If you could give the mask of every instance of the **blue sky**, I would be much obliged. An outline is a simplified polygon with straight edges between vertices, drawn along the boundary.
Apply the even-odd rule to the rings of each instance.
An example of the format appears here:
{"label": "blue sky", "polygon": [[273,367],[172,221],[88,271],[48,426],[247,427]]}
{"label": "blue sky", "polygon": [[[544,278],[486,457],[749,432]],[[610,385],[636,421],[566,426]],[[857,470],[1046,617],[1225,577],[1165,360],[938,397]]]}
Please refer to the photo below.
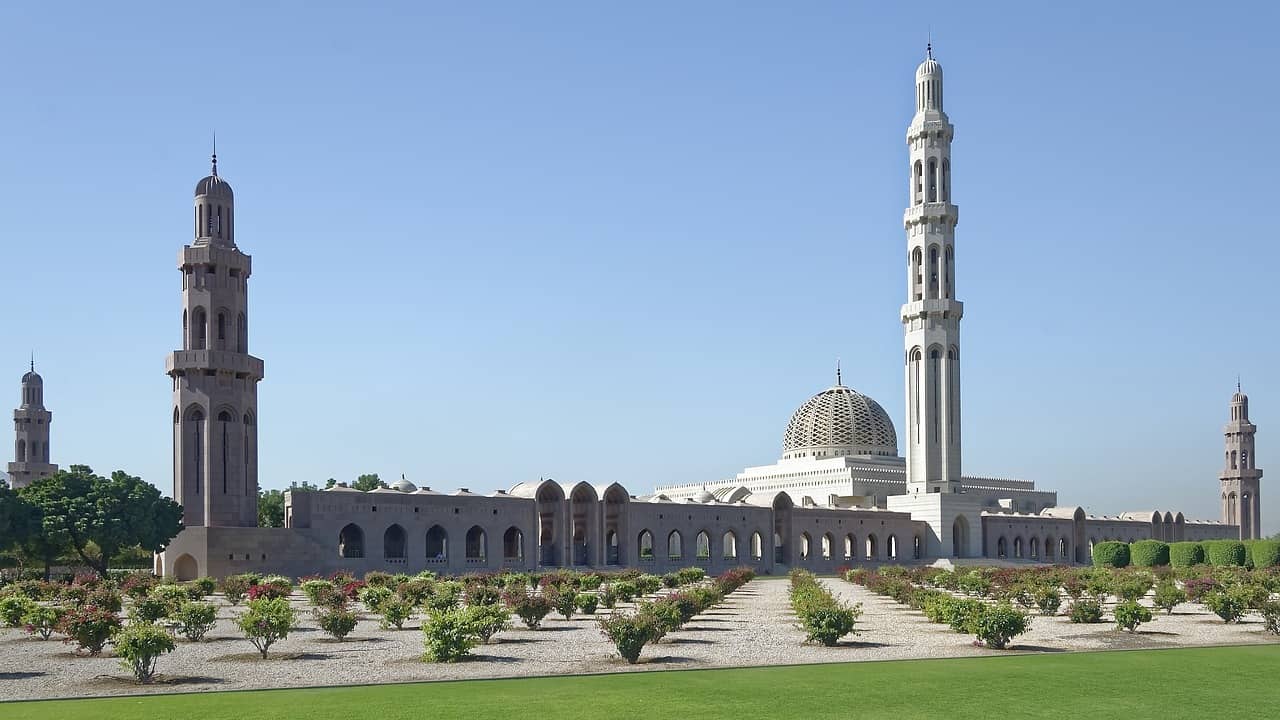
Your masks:
{"label": "blue sky", "polygon": [[[162,363],[181,338],[177,252],[189,239],[191,188],[208,169],[209,135],[217,130],[221,173],[236,187],[238,244],[252,256],[250,350],[267,362],[260,390],[261,482],[266,487],[374,472],[440,488],[494,489],[539,476],[621,482],[638,494],[658,483],[710,480],[776,459],[789,413],[832,381],[835,358],[843,359],[846,383],[878,399],[899,423],[903,410],[899,307],[905,298],[906,126],[912,113],[913,73],[931,28],[956,132],[957,294],[965,301],[963,389],[966,472],[1029,478],[1096,513],[1164,507],[1216,519],[1223,427],[1237,372],[1251,397],[1264,470],[1280,444],[1280,390],[1271,371],[1279,342],[1269,328],[1277,234],[1269,219],[1275,164],[1263,154],[1274,116],[1274,4],[1066,3],[382,3],[220,3],[216,5],[12,3],[0,7],[0,234],[7,301],[0,305],[11,402],[33,348],[54,415],[53,460],[129,471],[170,489],[170,387]],[[1264,529],[1280,530],[1280,503],[1263,482]]]}

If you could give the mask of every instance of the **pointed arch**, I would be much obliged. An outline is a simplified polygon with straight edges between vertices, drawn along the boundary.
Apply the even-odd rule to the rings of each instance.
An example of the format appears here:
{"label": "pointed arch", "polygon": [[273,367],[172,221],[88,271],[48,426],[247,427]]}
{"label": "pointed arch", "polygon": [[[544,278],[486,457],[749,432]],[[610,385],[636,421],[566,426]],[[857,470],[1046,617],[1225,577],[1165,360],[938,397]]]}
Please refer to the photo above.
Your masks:
{"label": "pointed arch", "polygon": [[465,559],[468,561],[484,561],[487,557],[487,534],[481,526],[475,525],[468,530],[465,537]]}
{"label": "pointed arch", "polygon": [[808,532],[802,532],[800,539],[800,554],[801,560],[807,560],[810,558],[812,551],[812,540]]}
{"label": "pointed arch", "polygon": [[710,534],[704,529],[697,534],[695,540],[695,557],[699,560],[708,560],[711,556]]}
{"label": "pointed arch", "polygon": [[343,527],[339,534],[338,543],[339,556],[343,558],[364,558],[364,533],[358,524],[350,523]]}
{"label": "pointed arch", "polygon": [[654,560],[653,534],[649,529],[644,529],[637,535],[637,547],[639,551],[639,558],[642,560]]}
{"label": "pointed arch", "polygon": [[822,558],[825,560],[830,560],[834,553],[834,536],[829,532],[823,534],[821,541],[821,548]]}
{"label": "pointed arch", "polygon": [[887,548],[888,558],[892,560],[898,559],[898,544],[896,536],[897,535],[890,533],[887,538]]}
{"label": "pointed arch", "polygon": [[523,533],[519,528],[512,526],[505,531],[503,538],[503,560],[521,562],[524,560],[524,548]]}
{"label": "pointed arch", "polygon": [[403,527],[398,524],[393,524],[386,529],[383,538],[383,553],[384,559],[404,559],[406,555],[407,534]]}
{"label": "pointed arch", "polygon": [[736,533],[732,530],[727,530],[722,537],[722,556],[724,560],[736,561],[738,558],[738,542]]}
{"label": "pointed arch", "polygon": [[761,533],[757,531],[751,535],[751,546],[750,551],[752,560],[757,561],[761,560],[763,556],[762,539]]}
{"label": "pointed arch", "polygon": [[425,538],[425,558],[443,561],[448,560],[448,537],[447,533],[443,527],[437,524],[432,526],[427,532]]}
{"label": "pointed arch", "polygon": [[672,530],[667,537],[667,551],[668,559],[673,560],[683,560],[682,538],[681,533],[677,530]]}

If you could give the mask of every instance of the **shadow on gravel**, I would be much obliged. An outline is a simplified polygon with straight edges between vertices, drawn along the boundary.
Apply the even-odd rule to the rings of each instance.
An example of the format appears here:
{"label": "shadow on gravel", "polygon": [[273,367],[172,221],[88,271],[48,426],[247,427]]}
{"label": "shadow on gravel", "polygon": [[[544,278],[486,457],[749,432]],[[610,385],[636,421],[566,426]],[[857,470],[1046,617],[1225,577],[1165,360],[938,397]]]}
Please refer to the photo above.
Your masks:
{"label": "shadow on gravel", "polygon": [[677,638],[669,641],[665,644],[674,645],[709,645],[716,644],[712,640],[689,638]]}
{"label": "shadow on gravel", "polygon": [[727,632],[735,630],[735,628],[729,627],[692,626],[685,626],[680,630],[694,632]]}
{"label": "shadow on gravel", "polygon": [[209,660],[216,662],[241,662],[252,663],[276,661],[296,661],[323,660],[332,659],[331,655],[323,653],[310,653],[306,652],[296,653],[269,652],[265,659],[257,652],[241,653],[217,656]]}
{"label": "shadow on gravel", "polygon": [[100,675],[87,682],[86,685],[108,688],[117,688],[124,687],[135,688],[158,687],[178,687],[190,685],[213,685],[222,684],[226,681],[220,678],[202,676],[167,675],[156,675],[150,683],[143,684],[136,681],[133,677],[127,676]]}
{"label": "shadow on gravel", "polygon": [[693,658],[674,656],[661,656],[642,660],[642,664],[680,664],[696,662]]}
{"label": "shadow on gravel", "polygon": [[1055,647],[1017,644],[1008,646],[1008,650],[1017,651],[1043,653],[1059,653],[1068,652],[1068,649]]}
{"label": "shadow on gravel", "polygon": [[18,671],[20,672],[0,672],[0,681],[9,680],[18,680],[44,676],[48,673],[40,671],[30,672]]}
{"label": "shadow on gravel", "polygon": [[497,644],[525,644],[543,642],[547,642],[547,639],[537,638],[503,638],[499,637],[497,640]]}
{"label": "shadow on gravel", "polygon": [[330,637],[316,639],[314,642],[325,644],[342,645],[370,643],[383,643],[388,642],[388,638],[376,637],[349,637],[344,640],[340,640]]}

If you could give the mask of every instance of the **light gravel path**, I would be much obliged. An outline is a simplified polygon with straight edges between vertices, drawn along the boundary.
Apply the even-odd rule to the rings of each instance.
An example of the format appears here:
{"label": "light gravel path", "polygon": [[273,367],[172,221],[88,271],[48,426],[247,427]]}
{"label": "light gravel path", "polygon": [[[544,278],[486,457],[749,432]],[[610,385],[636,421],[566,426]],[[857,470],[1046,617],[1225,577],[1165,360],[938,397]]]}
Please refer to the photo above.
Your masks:
{"label": "light gravel path", "polygon": [[[204,643],[179,642],[177,650],[159,660],[160,682],[149,686],[137,686],[115,657],[73,657],[71,647],[56,640],[42,641],[14,629],[0,630],[0,700],[143,693],[178,692],[656,670],[985,655],[1002,653],[974,646],[970,637],[927,622],[921,614],[840,580],[822,580],[838,597],[864,605],[859,634],[835,648],[805,645],[788,607],[786,579],[758,579],[741,588],[721,605],[695,618],[686,628],[643,650],[640,664],[631,667],[621,660],[590,618],[579,617],[566,621],[548,616],[540,630],[528,631],[520,624],[473,651],[473,659],[453,664],[421,663],[422,642],[416,619],[401,631],[381,630],[374,619],[363,619],[352,637],[339,644],[316,629],[304,599],[295,595],[303,626],[272,648],[272,657],[263,661],[230,621],[239,609],[221,606],[217,625]],[[1239,625],[1226,625],[1197,605],[1185,605],[1171,617],[1162,615],[1135,635],[1115,631],[1113,624],[1073,625],[1064,617],[1035,617],[1029,633],[1014,640],[1013,650],[1049,652],[1117,648],[1144,648],[1272,642],[1255,614]]]}

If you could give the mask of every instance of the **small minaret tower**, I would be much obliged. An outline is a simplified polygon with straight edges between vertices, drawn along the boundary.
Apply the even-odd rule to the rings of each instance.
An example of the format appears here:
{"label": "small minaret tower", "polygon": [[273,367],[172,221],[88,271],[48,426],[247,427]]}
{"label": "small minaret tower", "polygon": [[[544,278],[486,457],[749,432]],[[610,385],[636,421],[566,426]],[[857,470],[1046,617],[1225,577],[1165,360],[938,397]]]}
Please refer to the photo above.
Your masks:
{"label": "small minaret tower", "polygon": [[263,361],[248,354],[247,282],[251,272],[251,259],[235,245],[233,192],[231,186],[218,175],[216,148],[210,174],[199,181],[195,190],[193,218],[194,242],[182,248],[177,263],[182,276],[182,347],[168,356],[165,369],[172,381],[174,499],[183,506],[185,526],[255,526],[257,522],[257,385],[263,376]]}
{"label": "small minaret tower", "polygon": [[1224,429],[1225,441],[1224,469],[1220,476],[1220,484],[1222,507],[1222,522],[1238,526],[1240,540],[1261,538],[1259,493],[1262,470],[1256,467],[1255,446],[1256,426],[1249,421],[1249,400],[1237,383],[1237,391],[1230,401],[1230,419]]}
{"label": "small minaret tower", "polygon": [[901,310],[905,339],[907,431],[906,452],[907,493],[958,493],[961,479],[960,326],[964,305],[955,299],[954,232],[958,219],[958,208],[952,203],[950,155],[954,129],[943,109],[943,70],[932,56],[931,44],[916,72],[916,110],[905,137],[909,150],[909,206],[903,215],[907,241],[908,297]]}
{"label": "small minaret tower", "polygon": [[58,470],[57,465],[50,463],[50,427],[52,415],[43,405],[43,379],[34,369],[34,359],[29,372],[23,375],[21,382],[21,404],[14,412],[15,434],[15,461],[8,464],[7,470],[11,486],[16,489],[26,487],[34,481],[52,474]]}

